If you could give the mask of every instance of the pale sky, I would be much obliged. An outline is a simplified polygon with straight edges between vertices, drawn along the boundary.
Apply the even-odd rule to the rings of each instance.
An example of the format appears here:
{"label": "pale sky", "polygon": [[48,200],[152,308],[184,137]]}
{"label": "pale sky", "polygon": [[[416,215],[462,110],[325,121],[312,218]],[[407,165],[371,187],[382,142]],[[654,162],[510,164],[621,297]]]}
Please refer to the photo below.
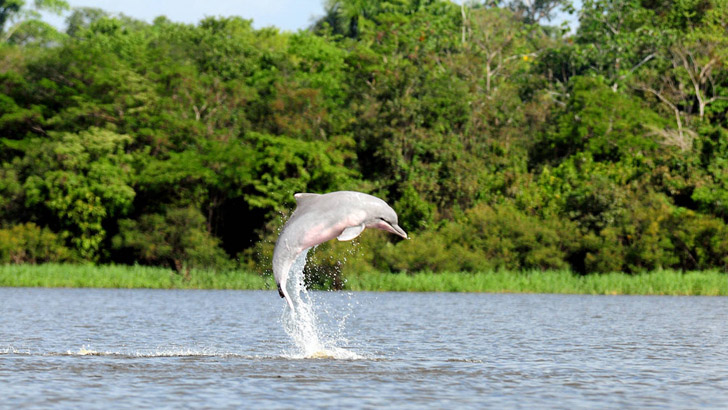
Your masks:
{"label": "pale sky", "polygon": [[[323,0],[176,0],[172,1],[166,0],[69,0],[70,7],[95,7],[114,14],[121,13],[140,20],[151,22],[157,17],[163,15],[175,22],[190,23],[195,24],[206,17],[231,16],[239,16],[246,19],[253,19],[253,26],[257,29],[270,26],[275,26],[282,30],[293,31],[306,28],[313,23],[316,18],[323,16],[324,12]],[[70,13],[66,13],[63,17],[45,15],[44,20],[59,28],[65,29],[65,17]]]}
{"label": "pale sky", "polygon": [[[285,31],[295,31],[309,27],[316,19],[324,15],[324,0],[164,0],[67,0],[72,7],[90,7],[99,8],[113,14],[120,13],[151,23],[156,17],[163,15],[175,22],[195,24],[206,17],[235,16],[253,20],[253,27],[257,29],[273,26]],[[70,12],[61,17],[44,13],[44,20],[63,30],[66,26],[65,19]],[[558,24],[568,16],[557,16],[551,24]],[[582,0],[575,0],[575,5],[580,6]],[[459,4],[463,0],[454,0]],[[570,20],[575,20],[576,16],[572,16]]]}

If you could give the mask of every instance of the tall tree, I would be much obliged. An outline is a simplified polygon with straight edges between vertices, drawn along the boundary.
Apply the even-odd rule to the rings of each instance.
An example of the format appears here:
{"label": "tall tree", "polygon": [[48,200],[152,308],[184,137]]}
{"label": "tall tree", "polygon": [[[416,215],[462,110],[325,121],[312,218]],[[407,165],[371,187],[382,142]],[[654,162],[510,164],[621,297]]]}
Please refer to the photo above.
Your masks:
{"label": "tall tree", "polygon": [[32,8],[28,8],[25,0],[0,0],[0,42],[5,43],[10,41],[17,42],[27,41],[27,37],[40,33],[55,34],[56,30],[46,23],[40,20],[40,11],[48,11],[59,15],[64,11],[70,8],[68,2],[64,0],[34,0]]}

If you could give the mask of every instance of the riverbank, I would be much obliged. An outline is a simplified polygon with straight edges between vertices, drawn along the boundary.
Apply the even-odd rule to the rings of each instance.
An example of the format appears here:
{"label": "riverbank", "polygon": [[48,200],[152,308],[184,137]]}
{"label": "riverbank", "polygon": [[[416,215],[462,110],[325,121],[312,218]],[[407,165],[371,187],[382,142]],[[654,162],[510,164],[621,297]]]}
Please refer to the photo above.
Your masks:
{"label": "riverbank", "polygon": [[160,289],[230,289],[247,290],[270,289],[275,287],[272,277],[267,277],[240,271],[218,272],[207,270],[191,270],[188,280],[171,270],[159,267],[132,265],[99,265],[41,264],[43,265],[0,265],[0,287],[41,287],[98,288],[137,288]]}
{"label": "riverbank", "polygon": [[[627,295],[689,295],[728,296],[728,275],[717,271],[686,272],[658,271],[636,275],[629,275],[620,273],[580,276],[567,271],[535,271],[531,272],[496,272],[464,273],[456,272],[408,274],[368,273],[350,276],[345,283],[345,289],[354,291],[475,292],[510,293],[545,293]],[[41,265],[0,265],[0,287],[74,287],[119,288],[184,289],[236,289],[240,290],[275,289],[275,284],[272,277],[241,271],[218,272],[192,269],[188,280],[168,269],[156,267],[111,265],[102,266],[84,265],[45,264]]]}
{"label": "riverbank", "polygon": [[524,272],[438,273],[421,273],[413,275],[373,273],[349,278],[347,282],[347,289],[355,290],[422,291],[517,293],[596,294],[603,295],[685,295],[728,296],[728,275],[717,271],[687,272],[661,271],[632,275],[622,273],[596,274],[582,276],[566,271]]}

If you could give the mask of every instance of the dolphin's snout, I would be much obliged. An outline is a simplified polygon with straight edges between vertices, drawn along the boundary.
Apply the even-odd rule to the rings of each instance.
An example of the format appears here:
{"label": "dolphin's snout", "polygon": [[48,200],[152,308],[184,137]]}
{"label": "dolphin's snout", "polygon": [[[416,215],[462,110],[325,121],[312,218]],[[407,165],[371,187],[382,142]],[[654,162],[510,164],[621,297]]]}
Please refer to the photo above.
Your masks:
{"label": "dolphin's snout", "polygon": [[409,239],[408,235],[407,234],[399,225],[395,224],[390,226],[394,229],[393,230],[392,232],[404,238],[405,239]]}
{"label": "dolphin's snout", "polygon": [[395,234],[405,239],[409,239],[407,234],[398,224],[394,223],[394,224],[384,221],[385,220],[380,220],[377,224],[373,225],[373,227]]}

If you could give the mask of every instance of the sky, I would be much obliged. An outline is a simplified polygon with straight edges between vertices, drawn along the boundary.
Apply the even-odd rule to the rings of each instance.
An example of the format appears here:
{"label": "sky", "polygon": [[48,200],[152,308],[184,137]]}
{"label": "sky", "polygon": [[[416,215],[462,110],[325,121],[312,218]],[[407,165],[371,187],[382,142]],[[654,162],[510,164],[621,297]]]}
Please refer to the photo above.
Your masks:
{"label": "sky", "polygon": [[[67,0],[72,7],[94,7],[113,13],[122,13],[131,17],[149,22],[162,15],[176,22],[195,24],[206,17],[231,16],[239,16],[246,19],[252,19],[254,28],[259,29],[265,27],[274,26],[284,31],[295,31],[309,27],[316,19],[324,15],[324,0],[165,0]],[[66,29],[65,18],[71,13],[66,12],[64,16],[44,15],[44,20],[61,29]],[[556,24],[561,22],[564,17],[558,17],[551,23]],[[582,0],[576,0],[575,4],[580,5]],[[459,4],[462,0],[454,1]]]}
{"label": "sky", "polygon": [[[172,0],[68,0],[71,7],[90,7],[99,8],[110,13],[122,13],[131,17],[146,21],[151,22],[157,17],[163,15],[175,22],[189,23],[195,24],[206,17],[228,16],[239,16],[246,19],[252,19],[254,28],[258,29],[264,27],[275,26],[282,30],[289,31],[295,31],[306,28],[313,23],[316,18],[324,15],[324,0]],[[65,28],[65,17],[70,13],[65,13],[64,17],[45,15],[44,20],[59,28]]]}

